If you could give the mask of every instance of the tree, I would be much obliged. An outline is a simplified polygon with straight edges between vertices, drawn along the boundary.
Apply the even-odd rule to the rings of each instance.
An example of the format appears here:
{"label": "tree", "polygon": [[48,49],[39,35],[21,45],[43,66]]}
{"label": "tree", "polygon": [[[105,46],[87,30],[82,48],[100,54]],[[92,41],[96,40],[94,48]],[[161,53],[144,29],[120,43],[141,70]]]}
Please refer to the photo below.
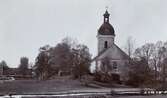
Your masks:
{"label": "tree", "polygon": [[9,68],[7,64],[3,59],[0,63],[1,74],[0,72],[0,74],[3,75],[4,71],[8,70]]}
{"label": "tree", "polygon": [[128,37],[125,48],[125,50],[129,57],[132,58],[134,51],[134,39],[133,41],[132,37]]}
{"label": "tree", "polygon": [[[160,76],[162,81],[163,81],[165,76],[164,75],[166,71],[165,68],[167,67],[165,67],[166,65],[164,64],[166,56],[165,54],[167,53],[166,50],[166,48],[165,43],[164,43],[160,41],[159,41],[155,44],[151,43],[147,43],[140,47],[135,50],[135,54],[136,58],[141,59],[143,59],[143,57],[146,61],[149,68],[151,69],[150,74],[154,74],[154,78],[153,76],[154,81],[154,85],[159,86],[155,84],[159,83],[157,82],[160,81]],[[161,72],[161,76],[160,74]]]}
{"label": "tree", "polygon": [[155,44],[154,51],[152,57],[152,63],[150,65],[154,66],[153,68],[155,75],[154,73],[154,78],[155,82],[158,81],[162,81],[162,87],[164,86],[166,77],[166,70],[167,72],[166,68],[167,68],[166,62],[167,58],[166,60],[167,56],[167,50],[166,43],[161,42],[163,41],[159,41]]}
{"label": "tree", "polygon": [[134,57],[132,60],[133,61],[129,63],[129,82],[134,85],[136,86],[140,86],[142,84],[147,84],[147,82],[149,82],[151,83],[149,84],[153,83],[149,81],[154,81],[152,80],[154,71],[151,69],[152,65],[151,67],[151,62],[153,58],[154,52],[155,47],[153,43],[147,43],[143,45],[135,50]]}
{"label": "tree", "polygon": [[90,62],[91,60],[91,56],[89,52],[89,50],[87,46],[81,44],[77,44],[75,41],[70,38],[66,38],[62,40],[62,42],[57,44],[55,48],[54,46],[50,52],[51,56],[51,57],[49,61],[49,64],[53,65],[53,67],[57,68],[59,71],[63,71],[68,72],[73,74],[75,78],[81,78],[81,76],[87,73],[88,73],[89,69]]}
{"label": "tree", "polygon": [[158,76],[159,72],[160,66],[162,62],[162,53],[160,52],[162,47],[163,47],[163,43],[161,41],[157,41],[159,42],[155,42],[157,43],[155,44],[154,45],[152,56],[150,60],[150,66],[152,66],[154,71],[154,81],[156,85],[158,83],[156,83],[159,76],[159,74]]}
{"label": "tree", "polygon": [[152,43],[147,43],[141,47],[136,49],[135,51],[135,55],[139,58],[146,58],[144,59],[148,62],[146,63],[149,63],[149,61],[153,53],[154,48],[154,44]]}
{"label": "tree", "polygon": [[20,60],[19,70],[20,74],[25,75],[27,75],[29,63],[29,59],[26,57],[21,57]]}
{"label": "tree", "polygon": [[[147,65],[150,70],[147,70],[150,75],[144,74],[142,73],[144,72],[138,73],[138,77],[139,75],[141,76],[145,75],[146,76],[150,76],[150,78],[146,79],[148,78],[144,78],[148,81],[150,79],[152,82],[151,76],[153,79],[153,83],[149,83],[155,86],[153,87],[160,87],[158,86],[165,87],[166,83],[167,69],[167,42],[166,42],[159,41],[154,44],[155,43],[147,43],[143,45],[135,50],[135,56],[134,54],[135,62],[134,59],[131,65],[131,63],[130,62],[129,66],[132,67],[133,64],[133,66],[134,67],[129,69],[133,70],[134,71],[130,71],[130,76],[131,80],[136,80],[131,77],[133,76],[137,77],[137,74],[135,72],[138,72],[140,68],[137,68],[140,66]],[[142,59],[144,59],[146,63],[144,64],[138,61],[144,60]],[[138,66],[135,66],[136,65]],[[136,68],[136,71],[135,70]]]}
{"label": "tree", "polygon": [[[91,55],[90,55],[88,47],[84,45],[80,44],[76,44],[72,39],[66,38],[61,41],[63,42],[58,43],[55,47],[51,47],[48,45],[45,46],[40,48],[40,51],[38,56],[37,56],[35,65],[36,71],[37,76],[43,78],[41,79],[47,78],[51,76],[59,73],[60,72],[69,72],[69,74],[73,74],[75,78],[81,78],[81,76],[86,74],[89,73],[89,68],[91,60]],[[53,70],[54,68],[54,72]]]}
{"label": "tree", "polygon": [[136,87],[141,86],[147,86],[152,83],[152,75],[151,71],[152,71],[149,66],[148,67],[147,60],[145,58],[141,58],[139,61],[134,59],[131,63],[129,71],[129,77],[128,84]]}
{"label": "tree", "polygon": [[3,70],[5,70],[9,69],[8,65],[7,65],[6,61],[2,60],[0,64],[0,66],[3,66]]}
{"label": "tree", "polygon": [[80,80],[82,76],[89,73],[90,70],[89,70],[91,62],[91,53],[90,55],[89,50],[87,46],[83,45],[80,45],[80,44],[75,48],[77,49],[72,49],[73,57],[73,64],[72,71],[74,72],[72,72],[75,78],[80,78]]}
{"label": "tree", "polygon": [[167,69],[167,50],[164,46],[160,48],[159,54],[162,55],[162,59],[161,68],[161,72],[162,80],[162,84],[161,88],[166,89],[166,79],[167,73],[166,75],[167,71],[166,73]]}
{"label": "tree", "polygon": [[36,59],[35,66],[35,70],[36,76],[39,78],[37,79],[43,80],[48,78],[49,74],[49,72],[50,66],[48,60],[49,62],[49,51],[50,49],[48,45],[41,47],[39,50],[40,53],[38,55]]}
{"label": "tree", "polygon": [[72,65],[72,60],[71,62],[72,55],[71,46],[67,43],[62,42],[62,43],[57,44],[56,47],[55,47],[50,51],[51,57],[50,61],[49,59],[50,64],[59,69],[65,71],[71,68],[70,66]]}

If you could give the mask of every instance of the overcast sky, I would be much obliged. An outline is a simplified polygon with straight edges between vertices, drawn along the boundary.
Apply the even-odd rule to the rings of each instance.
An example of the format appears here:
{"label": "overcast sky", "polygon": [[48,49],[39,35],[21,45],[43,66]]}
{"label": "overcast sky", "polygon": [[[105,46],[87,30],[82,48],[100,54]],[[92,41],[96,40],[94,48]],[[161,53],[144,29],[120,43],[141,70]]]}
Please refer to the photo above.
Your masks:
{"label": "overcast sky", "polygon": [[54,46],[63,38],[67,36],[78,39],[79,42],[85,44],[90,48],[90,52],[95,56],[97,52],[97,41],[96,37],[98,29],[103,22],[103,15],[105,11],[105,7],[108,6],[108,10],[110,14],[110,21],[114,28],[116,32],[116,36],[115,43],[123,49],[126,40],[128,36],[132,36],[135,41],[136,45],[139,46],[147,42],[155,42],[158,40],[166,41],[167,37],[167,0],[0,0],[0,60],[5,60],[10,67],[16,67],[19,63],[20,57],[25,56],[29,58],[30,62],[34,62],[36,55],[37,57],[39,47],[43,46],[47,44]]}

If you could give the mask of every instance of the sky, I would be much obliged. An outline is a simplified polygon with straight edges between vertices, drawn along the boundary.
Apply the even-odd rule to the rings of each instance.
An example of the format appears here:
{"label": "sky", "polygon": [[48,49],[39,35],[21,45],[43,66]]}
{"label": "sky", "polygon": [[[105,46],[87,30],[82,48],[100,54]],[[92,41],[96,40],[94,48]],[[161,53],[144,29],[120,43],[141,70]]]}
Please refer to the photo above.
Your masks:
{"label": "sky", "polygon": [[20,61],[20,57],[25,56],[29,58],[29,61],[34,63],[35,59],[39,53],[38,49],[42,46],[48,44],[54,46],[64,38],[68,36],[74,38],[80,43],[84,44],[88,46],[92,55],[95,56],[97,53],[97,39],[96,37],[98,29],[103,22],[103,15],[106,9],[106,6],[108,6],[108,11],[110,14],[110,22],[113,26],[115,30],[116,37],[115,38],[115,42],[122,50],[125,46],[127,38],[130,36],[135,40],[136,47],[143,45],[144,43],[153,42],[153,43],[159,40],[166,41],[167,37],[167,0],[0,0],[0,61],[5,60],[10,67],[17,67]]}

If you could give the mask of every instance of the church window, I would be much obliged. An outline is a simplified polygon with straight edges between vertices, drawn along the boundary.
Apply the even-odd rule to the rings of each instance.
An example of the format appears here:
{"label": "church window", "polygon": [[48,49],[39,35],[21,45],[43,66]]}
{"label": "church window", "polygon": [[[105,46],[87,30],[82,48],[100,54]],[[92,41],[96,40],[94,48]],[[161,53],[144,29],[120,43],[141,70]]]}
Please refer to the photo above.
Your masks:
{"label": "church window", "polygon": [[108,18],[105,18],[105,22],[108,22]]}
{"label": "church window", "polygon": [[108,48],[108,43],[109,42],[105,41],[104,46],[104,48]]}
{"label": "church window", "polygon": [[117,62],[113,62],[113,69],[116,70],[118,66],[117,67]]}

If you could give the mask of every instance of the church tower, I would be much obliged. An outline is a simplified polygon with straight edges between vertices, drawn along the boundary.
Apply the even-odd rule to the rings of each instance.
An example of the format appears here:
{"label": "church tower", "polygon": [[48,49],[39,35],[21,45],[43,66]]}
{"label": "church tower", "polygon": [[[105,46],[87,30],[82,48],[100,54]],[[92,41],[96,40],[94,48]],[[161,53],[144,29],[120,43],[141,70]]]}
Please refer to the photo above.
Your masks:
{"label": "church tower", "polygon": [[107,10],[106,10],[103,16],[104,18],[104,20],[102,21],[104,21],[100,28],[99,27],[97,36],[98,44],[98,54],[105,50],[109,48],[114,44],[115,32],[113,27],[109,22],[109,17],[110,15]]}

